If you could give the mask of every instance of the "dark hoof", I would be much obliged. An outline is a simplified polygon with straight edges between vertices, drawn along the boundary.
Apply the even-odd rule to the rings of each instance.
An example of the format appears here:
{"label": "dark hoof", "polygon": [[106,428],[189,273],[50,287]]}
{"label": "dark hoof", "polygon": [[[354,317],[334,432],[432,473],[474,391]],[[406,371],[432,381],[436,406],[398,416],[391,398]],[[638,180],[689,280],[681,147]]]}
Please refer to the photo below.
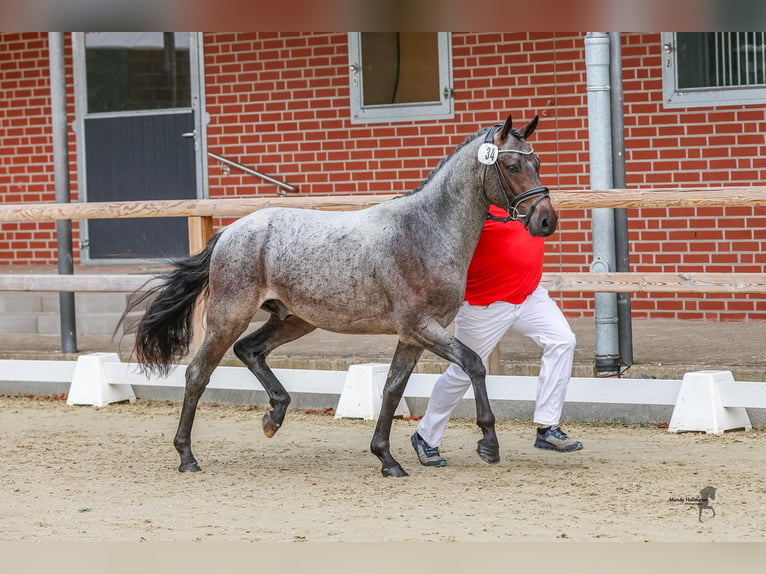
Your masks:
{"label": "dark hoof", "polygon": [[484,445],[479,440],[477,448],[477,453],[481,459],[488,463],[493,464],[500,462],[499,447],[497,446],[490,446]]}
{"label": "dark hoof", "polygon": [[179,467],[179,472],[200,472],[201,468],[198,466],[197,462],[192,462],[188,463],[182,464]]}
{"label": "dark hoof", "polygon": [[269,438],[272,438],[279,429],[282,424],[275,422],[272,418],[272,411],[265,413],[262,420],[262,426],[264,434]]}
{"label": "dark hoof", "polygon": [[396,478],[405,477],[409,476],[407,472],[398,464],[394,466],[388,467],[382,467],[381,471],[384,477],[392,477]]}

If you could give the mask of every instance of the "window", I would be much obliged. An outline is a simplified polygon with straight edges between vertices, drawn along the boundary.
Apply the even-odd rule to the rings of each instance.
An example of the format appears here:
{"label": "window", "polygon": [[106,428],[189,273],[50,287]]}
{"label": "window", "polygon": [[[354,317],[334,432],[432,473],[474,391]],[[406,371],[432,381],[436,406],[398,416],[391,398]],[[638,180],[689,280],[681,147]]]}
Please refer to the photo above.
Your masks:
{"label": "window", "polygon": [[140,110],[191,107],[190,55],[189,33],[170,32],[85,32],[86,76],[88,100],[88,113],[135,111]]}
{"label": "window", "polygon": [[350,81],[351,87],[351,122],[356,123],[441,119],[454,118],[452,86],[452,67],[450,34],[445,32],[363,32],[349,34]]}
{"label": "window", "polygon": [[680,33],[662,33],[663,67],[663,98],[666,107],[683,107],[766,103],[766,32],[724,32]]}

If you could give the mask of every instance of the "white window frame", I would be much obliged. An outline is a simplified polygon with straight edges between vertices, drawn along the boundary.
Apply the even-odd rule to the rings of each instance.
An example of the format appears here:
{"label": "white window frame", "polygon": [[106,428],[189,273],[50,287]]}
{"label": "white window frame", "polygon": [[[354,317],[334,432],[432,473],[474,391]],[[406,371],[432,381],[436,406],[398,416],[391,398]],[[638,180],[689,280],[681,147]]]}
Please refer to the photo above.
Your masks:
{"label": "white window frame", "polygon": [[349,74],[350,88],[351,122],[356,124],[363,123],[450,119],[454,118],[451,34],[447,32],[437,32],[438,44],[440,95],[440,101],[436,102],[377,105],[363,106],[363,83],[361,75],[363,68],[361,60],[361,32],[348,32],[349,54]]}
{"label": "white window frame", "polygon": [[670,108],[759,104],[766,103],[766,86],[761,85],[751,86],[739,86],[696,88],[679,89],[676,50],[676,32],[662,32],[661,39],[663,58],[662,67],[663,101],[665,107]]}

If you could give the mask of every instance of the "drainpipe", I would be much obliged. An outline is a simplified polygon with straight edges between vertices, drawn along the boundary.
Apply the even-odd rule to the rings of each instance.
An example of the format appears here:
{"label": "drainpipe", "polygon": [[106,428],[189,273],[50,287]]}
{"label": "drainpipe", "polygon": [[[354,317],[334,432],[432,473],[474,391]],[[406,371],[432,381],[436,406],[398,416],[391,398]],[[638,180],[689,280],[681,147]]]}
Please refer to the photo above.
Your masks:
{"label": "drainpipe", "polygon": [[[617,189],[625,189],[626,183],[624,124],[624,107],[620,32],[609,32],[610,42],[611,126],[612,139],[613,187]],[[619,355],[621,360],[621,366],[630,367],[633,363],[631,301],[629,293],[617,293]],[[630,272],[629,259],[628,222],[627,208],[614,208],[616,272]]]}
{"label": "drainpipe", "polygon": [[[612,151],[609,51],[610,40],[608,34],[601,32],[588,32],[585,38],[585,49],[587,88],[590,171],[590,187],[595,190],[612,189]],[[595,377],[619,376],[620,368],[617,305],[616,293],[595,293],[595,314],[596,340]],[[596,207],[592,213],[593,257],[591,272],[609,272],[615,270],[614,219],[613,209]]]}
{"label": "drainpipe", "polygon": [[[71,198],[70,189],[67,132],[64,45],[63,32],[48,32],[51,91],[51,108],[54,164],[55,197],[57,203],[69,203]],[[75,301],[73,292],[59,292],[61,346],[63,353],[77,353],[76,336]],[[70,220],[56,220],[58,274],[73,274],[72,227]]]}

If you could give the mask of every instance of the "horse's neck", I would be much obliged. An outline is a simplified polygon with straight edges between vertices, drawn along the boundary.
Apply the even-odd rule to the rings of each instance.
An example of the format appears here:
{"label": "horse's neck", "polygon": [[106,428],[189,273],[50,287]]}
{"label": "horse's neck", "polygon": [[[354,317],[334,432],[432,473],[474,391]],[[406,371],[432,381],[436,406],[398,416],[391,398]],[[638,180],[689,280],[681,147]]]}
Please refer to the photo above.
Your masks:
{"label": "horse's neck", "polygon": [[425,225],[439,228],[442,235],[454,245],[465,245],[468,252],[472,254],[479,237],[490,204],[483,190],[481,168],[475,158],[475,146],[468,145],[466,149],[460,149],[452,159],[440,167],[417,193],[412,194],[411,198],[419,211]]}

